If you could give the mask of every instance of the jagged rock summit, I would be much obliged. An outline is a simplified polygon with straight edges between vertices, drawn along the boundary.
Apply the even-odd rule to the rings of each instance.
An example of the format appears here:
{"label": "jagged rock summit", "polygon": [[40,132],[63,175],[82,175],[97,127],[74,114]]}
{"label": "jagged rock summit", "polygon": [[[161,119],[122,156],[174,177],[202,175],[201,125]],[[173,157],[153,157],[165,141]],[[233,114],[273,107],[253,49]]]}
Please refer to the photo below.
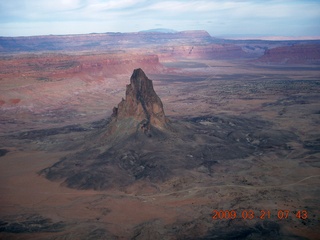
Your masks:
{"label": "jagged rock summit", "polygon": [[162,102],[161,100],[154,90],[152,81],[146,75],[141,68],[134,70],[132,75],[130,79],[130,84],[126,86],[126,95],[124,99],[118,104],[118,107],[114,107],[112,116],[113,122],[119,124],[119,122],[128,120],[129,119],[133,120],[139,123],[137,127],[145,133],[149,132],[152,127],[159,129],[163,129],[167,128],[168,120],[165,115]]}

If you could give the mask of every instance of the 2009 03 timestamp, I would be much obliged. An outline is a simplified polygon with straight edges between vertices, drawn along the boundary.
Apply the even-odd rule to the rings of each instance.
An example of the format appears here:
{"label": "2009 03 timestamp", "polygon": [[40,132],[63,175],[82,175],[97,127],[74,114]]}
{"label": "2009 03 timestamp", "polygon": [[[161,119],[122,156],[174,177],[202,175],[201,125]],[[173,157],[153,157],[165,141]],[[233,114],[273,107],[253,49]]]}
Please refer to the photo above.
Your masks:
{"label": "2009 03 timestamp", "polygon": [[246,209],[244,210],[239,211],[233,210],[213,210],[212,213],[212,219],[216,220],[223,219],[237,219],[235,218],[248,219],[250,220],[255,219],[269,219],[273,217],[280,219],[287,219],[290,217],[296,217],[296,218],[304,220],[308,218],[308,212],[305,210],[290,211],[288,210],[274,210],[276,211],[265,210],[255,211],[250,209]]}

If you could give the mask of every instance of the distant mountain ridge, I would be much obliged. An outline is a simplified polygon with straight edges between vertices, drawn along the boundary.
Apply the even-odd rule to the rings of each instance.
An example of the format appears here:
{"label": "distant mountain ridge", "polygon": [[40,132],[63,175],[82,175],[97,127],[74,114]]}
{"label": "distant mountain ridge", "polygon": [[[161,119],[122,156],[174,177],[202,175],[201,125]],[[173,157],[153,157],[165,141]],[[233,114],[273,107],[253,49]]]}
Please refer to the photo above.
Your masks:
{"label": "distant mountain ridge", "polygon": [[139,32],[153,32],[168,33],[174,33],[179,32],[173,29],[161,28],[154,28],[156,29],[143,30]]}
{"label": "distant mountain ridge", "polygon": [[142,47],[147,48],[156,44],[167,44],[171,43],[178,44],[192,44],[196,43],[209,44],[214,40],[207,31],[194,30],[196,31],[186,31],[169,33],[156,31],[157,32],[139,32],[123,33],[117,32],[88,34],[68,35],[53,35],[22,37],[0,37],[0,52],[27,52],[50,51],[97,51],[95,50],[104,51],[121,51],[125,49],[130,49],[138,47]]}
{"label": "distant mountain ridge", "polygon": [[[191,30],[178,32],[174,30],[158,28],[139,32],[122,33],[116,32],[70,35],[55,35],[24,37],[0,37],[0,53],[8,54],[17,53],[28,53],[47,52],[75,54],[91,53],[116,54],[135,54],[154,55],[158,57],[160,61],[168,61],[184,59],[257,59],[265,55],[269,55],[258,62],[278,62],[288,64],[318,64],[319,60],[318,53],[318,49],[320,45],[320,40],[269,41],[263,40],[235,40],[216,38],[211,36],[207,31],[201,30]],[[281,47],[289,47],[294,45],[299,46],[286,50],[270,51],[271,49]],[[286,54],[290,55],[288,60]]]}

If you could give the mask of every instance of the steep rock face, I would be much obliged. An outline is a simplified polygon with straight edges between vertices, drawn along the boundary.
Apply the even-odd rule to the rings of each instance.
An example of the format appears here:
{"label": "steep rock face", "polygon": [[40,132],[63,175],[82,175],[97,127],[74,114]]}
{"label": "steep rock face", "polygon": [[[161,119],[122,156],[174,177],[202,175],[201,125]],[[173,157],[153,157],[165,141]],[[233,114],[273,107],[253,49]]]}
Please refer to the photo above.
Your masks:
{"label": "steep rock face", "polygon": [[153,88],[153,84],[151,79],[150,81],[141,68],[134,70],[130,80],[130,84],[126,88],[126,96],[118,105],[118,107],[113,109],[113,122],[119,122],[129,118],[132,118],[140,123],[140,129],[145,132],[150,130],[151,126],[161,129],[166,128],[167,122],[168,124],[168,119],[166,118],[161,100],[155,92]]}
{"label": "steep rock face", "polygon": [[320,44],[295,44],[297,45],[287,46],[278,47],[271,49],[267,50],[264,55],[257,60],[257,62],[266,63],[289,64],[320,64]]}
{"label": "steep rock face", "polygon": [[200,59],[228,59],[248,57],[247,53],[243,51],[241,47],[231,44],[208,44],[206,45],[189,45],[169,46],[161,47],[158,53],[161,59],[168,59],[173,58],[177,59],[181,58]]}
{"label": "steep rock face", "polygon": [[135,68],[141,66],[149,72],[155,73],[156,72],[160,72],[165,68],[160,64],[158,56],[154,54],[139,54],[133,53],[119,54],[109,54],[103,53],[101,54],[85,54],[81,55],[71,54],[23,54],[18,57],[20,58],[8,57],[0,59],[0,78],[7,78],[18,77],[22,75],[26,77],[39,78],[39,77],[48,78],[64,78],[68,75],[74,76],[74,74],[86,74],[92,72],[102,72],[106,75],[111,75],[129,73]]}

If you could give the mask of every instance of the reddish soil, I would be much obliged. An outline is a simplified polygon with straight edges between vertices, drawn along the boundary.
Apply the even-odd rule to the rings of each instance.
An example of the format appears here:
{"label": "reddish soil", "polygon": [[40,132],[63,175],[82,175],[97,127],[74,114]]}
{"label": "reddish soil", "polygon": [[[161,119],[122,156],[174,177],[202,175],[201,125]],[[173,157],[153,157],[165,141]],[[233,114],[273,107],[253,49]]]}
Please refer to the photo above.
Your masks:
{"label": "reddish soil", "polygon": [[22,100],[20,99],[9,99],[9,102],[13,104],[17,104]]}
{"label": "reddish soil", "polygon": [[[216,236],[224,240],[229,232],[236,234],[254,230],[251,240],[265,230],[279,238],[303,238],[316,239],[319,235],[319,138],[319,67],[303,64],[320,55],[306,54],[311,57],[302,61],[303,65],[259,66],[248,64],[247,59],[211,60],[216,56],[231,58],[233,50],[235,56],[243,56],[242,49],[233,45],[215,45],[210,42],[203,46],[192,47],[189,43],[181,44],[193,34],[199,43],[209,37],[204,32],[178,33],[181,42],[155,47],[148,55],[138,49],[118,53],[84,52],[18,54],[2,56],[0,62],[0,212],[1,226],[11,224],[11,231],[35,214],[49,219],[54,223],[63,222],[64,228],[30,232],[39,222],[29,224],[28,229],[18,233],[4,231],[0,233],[0,239],[155,239],[193,239]],[[256,152],[248,157],[214,162],[208,168],[202,165],[195,169],[187,169],[188,177],[182,171],[167,181],[157,184],[141,180],[125,188],[100,191],[71,189],[61,185],[62,181],[50,181],[38,175],[39,171],[51,166],[62,158],[78,151],[77,143],[81,141],[92,141],[85,138],[84,132],[94,131],[92,122],[108,118],[125,93],[126,86],[133,69],[142,68],[153,82],[155,90],[163,102],[165,113],[171,121],[208,116],[230,119],[242,118],[264,120],[281,132],[295,133],[298,140],[287,142],[285,146],[269,145],[266,151]],[[221,219],[213,221],[211,212],[215,210],[235,210],[239,213],[245,209],[252,209],[258,213],[263,209],[272,210],[272,217],[266,221],[260,219],[246,220],[240,218],[233,220]],[[27,138],[31,130],[41,129],[45,131],[74,124],[82,124],[86,131]],[[296,48],[302,55],[303,47],[297,47],[270,50],[269,55],[261,58],[264,62],[283,61],[284,53]],[[50,39],[63,46],[68,36],[54,37],[46,36],[37,40],[21,38],[19,43],[37,46],[38,42]],[[297,219],[293,212],[307,208],[309,215],[308,220]],[[276,214],[279,209],[290,209],[290,218],[279,220]],[[241,141],[250,141],[238,137],[236,130],[222,136]],[[195,139],[189,143],[195,146],[206,144],[205,138]],[[210,132],[202,132],[200,128],[198,134],[212,138],[220,129]],[[219,125],[205,120],[197,123],[201,125]],[[267,143],[274,133],[270,131],[270,138],[254,140]],[[80,36],[84,42],[91,42],[90,36]],[[225,123],[233,128],[238,127],[231,121]],[[289,53],[289,59],[296,59],[295,53]],[[196,158],[192,154],[186,153],[185,158]],[[101,34],[97,39],[106,39],[106,35]],[[118,35],[119,40],[125,40],[124,36]],[[254,133],[246,132],[248,138]],[[141,33],[136,39],[146,36]],[[261,236],[269,240],[272,236]],[[273,226],[281,231],[274,232]],[[298,63],[292,60],[286,62]]]}

